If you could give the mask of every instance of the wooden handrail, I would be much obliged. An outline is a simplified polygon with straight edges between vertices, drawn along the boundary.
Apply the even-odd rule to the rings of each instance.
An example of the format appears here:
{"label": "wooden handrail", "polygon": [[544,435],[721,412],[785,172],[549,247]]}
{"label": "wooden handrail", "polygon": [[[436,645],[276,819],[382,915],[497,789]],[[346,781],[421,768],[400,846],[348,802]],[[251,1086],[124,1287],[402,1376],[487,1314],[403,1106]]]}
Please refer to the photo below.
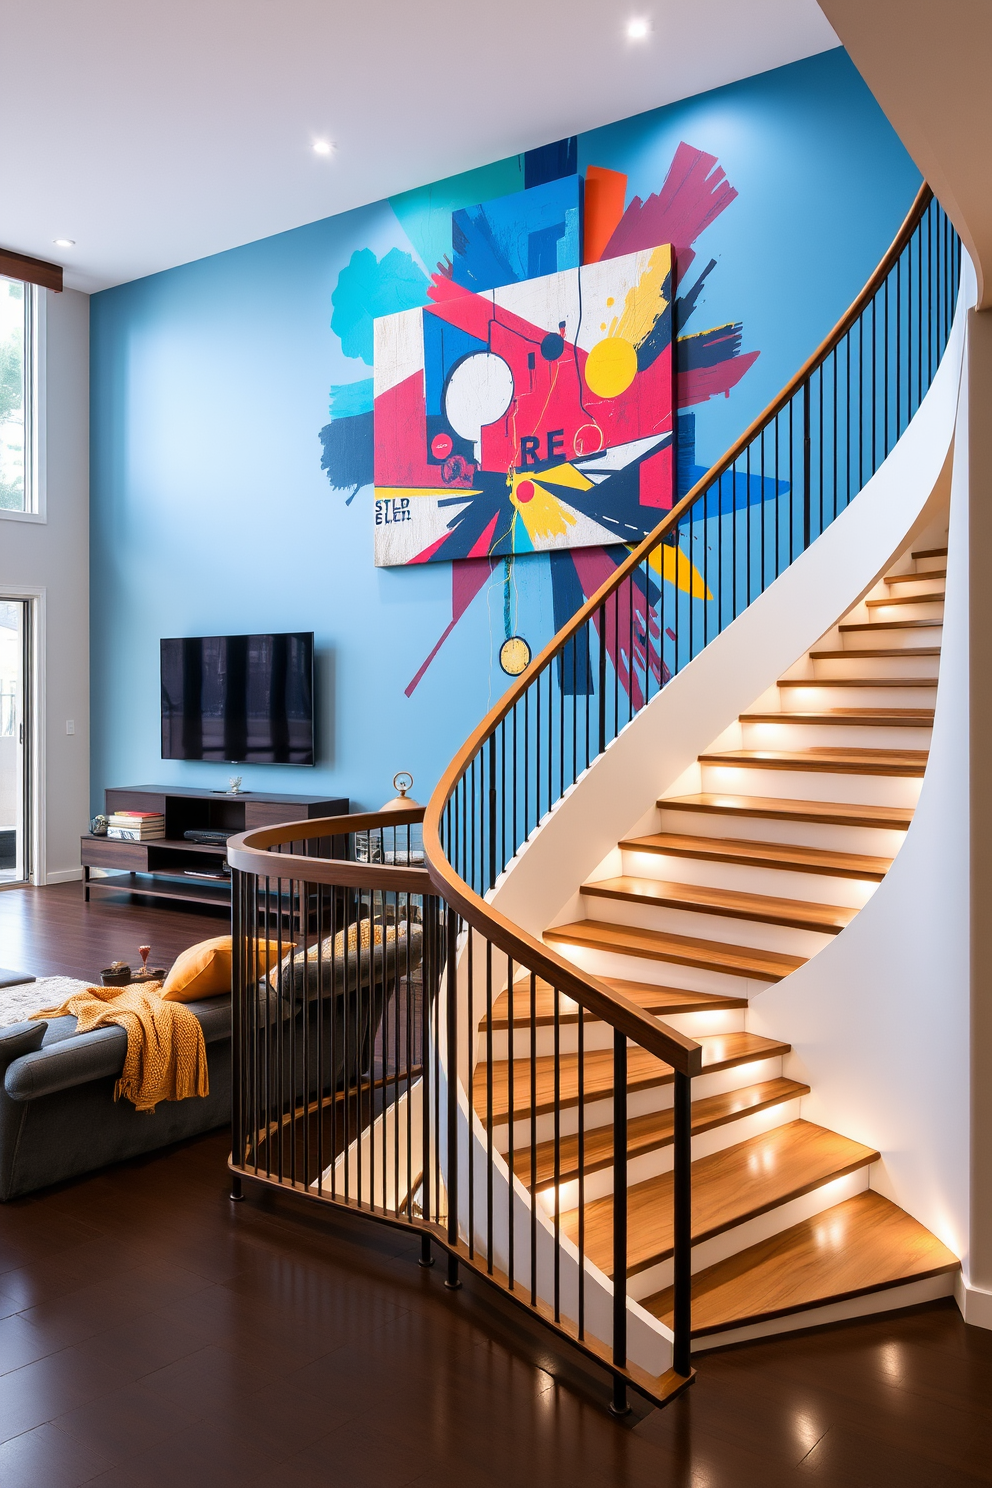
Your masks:
{"label": "wooden handrail", "polygon": [[[642,1023],[659,1028],[657,1020],[647,1018],[640,1009],[588,973],[581,972],[496,911],[462,879],[449,862],[439,835],[442,813],[460,781],[481,748],[567,644],[678,525],[687,511],[735,462],[831,355],[867,308],[900,257],[934,198],[930,187],[924,182],[892,243],[857,298],[795,375],[722,456],[640,543],[590,599],[586,601],[507,690],[452,758],[427,804],[423,828],[425,860],[432,883],[443,898],[506,953],[552,981],[581,1003],[654,1052]],[[699,1045],[666,1028],[667,1040],[676,1039],[696,1052],[683,1056],[694,1066],[675,1065],[691,1074],[698,1071]],[[671,1053],[660,1056],[672,1061]]]}
{"label": "wooden handrail", "polygon": [[423,821],[425,807],[413,806],[382,811],[293,821],[251,830],[228,839],[227,859],[232,868],[263,878],[296,879],[311,883],[413,894],[433,893],[433,887],[424,867],[365,863],[327,857],[270,851],[282,844],[345,836],[358,831],[388,830],[393,827],[413,825]]}

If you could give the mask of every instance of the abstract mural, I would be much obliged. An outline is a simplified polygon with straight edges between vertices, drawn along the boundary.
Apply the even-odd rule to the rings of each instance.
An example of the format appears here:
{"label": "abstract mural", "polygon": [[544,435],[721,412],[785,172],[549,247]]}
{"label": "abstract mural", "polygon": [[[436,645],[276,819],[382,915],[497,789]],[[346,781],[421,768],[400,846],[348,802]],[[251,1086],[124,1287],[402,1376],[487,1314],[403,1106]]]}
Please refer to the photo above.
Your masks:
{"label": "abstract mural", "polygon": [[375,320],[374,365],[375,562],[386,565],[486,558],[641,540],[673,501],[673,373],[671,347],[671,246],[661,245],[597,263],[476,292],[439,273],[430,284],[428,307]]}
{"label": "abstract mural", "polygon": [[[404,690],[410,697],[479,592],[502,588],[503,637],[493,636],[501,666],[535,648],[513,633],[518,564],[550,583],[554,627],[561,627],[707,467],[696,463],[694,407],[731,392],[759,356],[744,350],[740,321],[687,332],[717,261],[696,265],[696,240],[738,196],[715,157],[682,141],[657,191],[628,198],[626,175],[591,163],[580,178],[574,137],[390,201],[410,252],[394,247],[378,260],[371,249],[358,250],[337,277],[331,325],[345,353],[372,370],[331,389],[330,421],[321,431],[322,469],[348,500],[373,485],[374,562],[389,566],[452,562],[451,620]],[[651,583],[670,583],[706,601],[692,555],[673,546]],[[764,495],[759,481],[735,483],[730,502],[744,507]],[[465,189],[502,184],[480,201]],[[566,690],[592,686],[578,671]]]}

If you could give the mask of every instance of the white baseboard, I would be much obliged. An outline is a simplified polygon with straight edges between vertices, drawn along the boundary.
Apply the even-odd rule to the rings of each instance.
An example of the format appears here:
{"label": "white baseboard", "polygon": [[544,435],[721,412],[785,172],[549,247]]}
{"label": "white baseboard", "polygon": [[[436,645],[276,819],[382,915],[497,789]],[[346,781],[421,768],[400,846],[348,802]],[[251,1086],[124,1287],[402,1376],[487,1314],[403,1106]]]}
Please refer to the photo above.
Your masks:
{"label": "white baseboard", "polygon": [[954,1296],[965,1323],[992,1330],[992,1292],[969,1285],[960,1273],[957,1276]]}
{"label": "white baseboard", "polygon": [[45,883],[49,885],[72,881],[79,881],[82,877],[83,871],[82,867],[50,871],[46,874]]}

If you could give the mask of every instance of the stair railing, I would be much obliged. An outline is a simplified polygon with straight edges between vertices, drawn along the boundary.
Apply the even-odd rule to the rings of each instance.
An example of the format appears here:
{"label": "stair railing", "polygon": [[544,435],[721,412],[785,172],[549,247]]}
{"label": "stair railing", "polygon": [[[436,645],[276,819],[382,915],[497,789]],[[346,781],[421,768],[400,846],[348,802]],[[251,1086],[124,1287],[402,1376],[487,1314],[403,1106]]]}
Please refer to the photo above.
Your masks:
{"label": "stair railing", "polygon": [[[625,1412],[628,1383],[659,1403],[679,1393],[693,1379],[689,1358],[689,1228],[690,1080],[700,1067],[700,1046],[535,942],[524,951],[515,926],[495,920],[482,935],[435,891],[416,840],[424,808],[289,823],[246,833],[230,841],[234,943],[232,1171],[236,1198],[244,1179],[298,1192],[310,1199],[419,1233],[422,1264],[430,1265],[432,1242],[447,1252],[446,1286],[459,1286],[459,1265],[467,1265],[612,1373],[614,1410]],[[633,1067],[636,1085],[672,1086],[671,1118],[657,1145],[672,1148],[670,1233],[658,1243],[658,1290],[672,1289],[671,1329],[650,1322],[628,1301],[628,1075]],[[605,1227],[586,1235],[586,1203],[590,1176],[615,1199]],[[588,1113],[597,1106],[613,1113],[613,1141],[587,1151]]]}
{"label": "stair railing", "polygon": [[[924,183],[890,248],[848,311],[786,387],[558,633],[498,702],[454,757],[429,801],[423,824],[425,857],[433,888],[444,903],[451,946],[461,939],[469,958],[474,942],[506,959],[508,986],[514,970],[544,981],[610,1027],[614,1042],[613,1277],[620,1277],[627,1256],[626,1159],[618,1153],[628,1132],[624,1042],[669,1062],[675,1070],[673,1181],[674,1285],[667,1310],[674,1332],[673,1369],[684,1382],[689,1378],[692,1225],[690,1209],[691,1078],[699,1069],[700,1048],[641,1011],[605,983],[562,958],[514,924],[486,900],[519,850],[554,807],[652,697],[803,553],[866,485],[905,430],[933,382],[950,334],[961,273],[961,244],[946,214]],[[617,1286],[610,1351],[619,1404],[625,1379],[643,1385],[625,1366],[625,1320]],[[488,1040],[479,1067],[492,1071],[493,1052]],[[578,1143],[583,1144],[584,1106],[580,1098]],[[665,1385],[655,1382],[654,1398],[665,1398]],[[577,1195],[581,1226],[586,1196]]]}

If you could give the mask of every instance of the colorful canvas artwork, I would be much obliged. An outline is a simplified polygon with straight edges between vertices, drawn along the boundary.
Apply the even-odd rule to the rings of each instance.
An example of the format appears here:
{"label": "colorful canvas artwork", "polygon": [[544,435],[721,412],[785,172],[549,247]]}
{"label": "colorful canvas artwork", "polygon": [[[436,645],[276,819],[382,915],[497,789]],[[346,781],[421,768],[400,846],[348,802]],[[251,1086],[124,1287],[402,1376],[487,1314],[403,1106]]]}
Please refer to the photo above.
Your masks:
{"label": "colorful canvas artwork", "polygon": [[[633,195],[625,174],[590,162],[579,174],[578,141],[572,137],[390,199],[400,241],[379,257],[369,247],[357,248],[340,270],[332,297],[331,327],[357,376],[331,387],[330,420],[320,431],[322,469],[348,503],[371,487],[375,562],[392,566],[451,561],[451,617],[404,690],[411,697],[479,595],[487,591],[490,619],[503,609],[499,666],[513,675],[522,654],[516,620],[518,595],[550,588],[553,628],[562,626],[707,467],[697,462],[695,408],[730,395],[759,355],[743,348],[743,325],[737,320],[686,331],[703,306],[717,258],[696,259],[699,239],[738,197],[715,156],[681,141],[657,189]],[[688,538],[686,547],[666,547],[649,584],[670,583],[705,603],[698,541]],[[636,275],[621,261],[634,258],[638,272],[670,243],[674,263],[668,289],[653,282],[635,316],[625,318]],[[753,472],[724,489],[721,506],[736,510],[766,498],[766,480]],[[652,380],[674,381],[674,432],[641,395]],[[594,320],[588,314],[598,274],[615,276],[599,298],[615,300]],[[591,690],[592,680],[578,660],[562,683],[566,692]],[[648,335],[641,317],[671,297]],[[629,341],[637,357],[613,344],[592,356],[596,344]],[[650,425],[638,439],[628,428],[643,417]]]}
{"label": "colorful canvas artwork", "polygon": [[[374,421],[375,561],[380,566],[496,557],[639,541],[673,500],[672,249],[665,244],[523,280],[503,279],[498,240],[492,231],[474,236],[493,252],[476,251],[470,273],[456,232],[453,273],[433,276],[427,306],[376,319],[374,333]],[[553,237],[560,223],[556,217],[522,242],[531,265],[570,248],[566,231]],[[494,288],[468,288],[487,274],[502,277]]]}

